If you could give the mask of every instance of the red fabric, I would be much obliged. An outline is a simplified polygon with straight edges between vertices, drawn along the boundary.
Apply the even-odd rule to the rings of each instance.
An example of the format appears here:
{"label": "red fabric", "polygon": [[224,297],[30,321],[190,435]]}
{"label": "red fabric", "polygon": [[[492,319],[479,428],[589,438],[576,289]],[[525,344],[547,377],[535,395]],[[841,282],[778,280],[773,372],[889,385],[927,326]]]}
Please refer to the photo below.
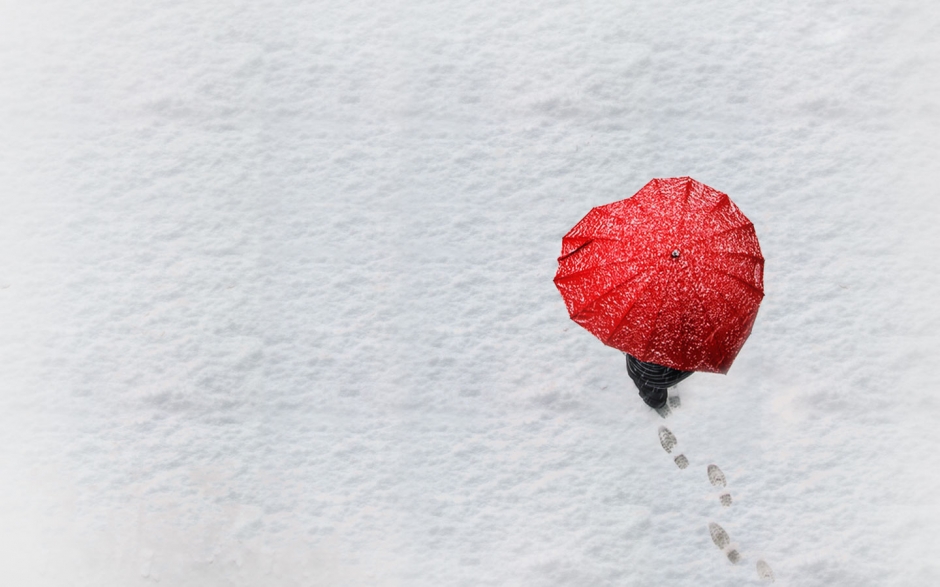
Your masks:
{"label": "red fabric", "polygon": [[726,195],[688,177],[652,180],[631,198],[592,209],[564,238],[555,281],[572,319],[608,345],[631,354],[639,359],[686,371],[727,372],[750,333],[763,295],[763,259],[753,225]]}

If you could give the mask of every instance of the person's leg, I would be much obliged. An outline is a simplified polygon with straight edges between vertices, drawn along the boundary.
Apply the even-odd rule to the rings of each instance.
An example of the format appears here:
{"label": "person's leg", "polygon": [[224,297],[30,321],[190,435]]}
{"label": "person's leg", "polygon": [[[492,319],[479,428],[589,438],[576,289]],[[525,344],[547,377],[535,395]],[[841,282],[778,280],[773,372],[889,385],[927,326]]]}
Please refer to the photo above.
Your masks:
{"label": "person's leg", "polygon": [[663,407],[667,403],[668,397],[667,389],[663,388],[657,388],[643,385],[645,386],[638,386],[640,396],[647,405],[654,409],[658,409]]}
{"label": "person's leg", "polygon": [[638,389],[639,394],[646,404],[655,409],[660,408],[667,403],[668,397],[667,388],[676,384],[691,375],[692,372],[681,371],[653,363],[642,362],[629,354],[625,353],[628,373]]}

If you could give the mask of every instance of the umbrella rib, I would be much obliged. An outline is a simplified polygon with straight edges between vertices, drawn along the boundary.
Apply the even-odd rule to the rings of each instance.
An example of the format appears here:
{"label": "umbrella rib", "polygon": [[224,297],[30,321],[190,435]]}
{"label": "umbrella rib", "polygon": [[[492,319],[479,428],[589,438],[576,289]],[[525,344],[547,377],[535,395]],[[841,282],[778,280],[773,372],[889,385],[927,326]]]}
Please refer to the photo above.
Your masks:
{"label": "umbrella rib", "polygon": [[716,204],[706,212],[706,216],[712,214],[717,210],[722,207],[731,203],[730,197],[726,194],[719,192],[722,196]]}
{"label": "umbrella rib", "polygon": [[607,345],[617,331],[619,331],[636,304],[636,303],[639,298],[650,286],[653,280],[649,280],[636,295],[629,308],[624,313],[617,325],[610,331],[610,335],[603,342]]}
{"label": "umbrella rib", "polygon": [[743,257],[755,259],[762,261],[764,261],[762,255],[741,252],[721,251],[710,251],[709,254],[714,255],[732,256],[739,257]]}
{"label": "umbrella rib", "polygon": [[557,283],[580,275],[587,272],[614,265],[624,264],[633,262],[634,258],[629,260],[619,261],[615,261],[592,266],[590,267],[573,273],[567,274],[561,277],[556,277],[554,281]]}
{"label": "umbrella rib", "polygon": [[[732,313],[740,319],[745,319],[745,317],[738,309],[735,303],[727,298],[724,293],[719,290],[712,290],[711,293],[721,298],[727,305],[730,309]],[[704,267],[707,269],[713,269],[708,267]],[[697,267],[696,270],[700,270]],[[715,333],[713,331],[712,335]]]}
{"label": "umbrella rib", "polygon": [[[616,222],[623,220],[623,218],[612,212],[602,209],[605,206],[592,208],[591,212],[596,212],[609,220],[612,220]],[[592,235],[590,238],[597,240],[622,240],[623,236],[614,238],[610,237],[596,236]],[[578,225],[577,225],[562,238],[577,238],[570,235]],[[629,224],[620,226],[620,228],[635,228],[637,225]],[[578,223],[579,225],[588,217],[587,216]]]}
{"label": "umbrella rib", "polygon": [[742,228],[751,227],[754,225],[749,221],[742,224],[723,230],[706,235],[704,235],[690,242],[687,246],[690,246],[698,243],[706,239],[711,239],[718,236],[741,229]]}
{"label": "umbrella rib", "polygon": [[[609,241],[620,242],[625,239],[622,237],[613,237],[591,236],[588,241],[580,246],[574,251],[566,255],[562,255],[562,258],[572,254],[581,248],[592,242],[597,241]],[[571,237],[566,235],[566,236],[562,238],[588,238],[586,237]]]}
{"label": "umbrella rib", "polygon": [[595,241],[592,237],[568,253],[563,255],[559,257],[559,261],[567,258],[571,256],[580,251]]}
{"label": "umbrella rib", "polygon": [[[691,287],[690,289],[702,307],[709,330],[709,333],[714,333],[717,329],[708,307],[703,297],[699,295],[697,288]],[[691,283],[697,283],[697,280],[693,279],[690,276],[689,281]],[[687,271],[691,273],[692,271],[691,266],[687,266]],[[697,267],[695,269],[697,273]]]}
{"label": "umbrella rib", "polygon": [[654,335],[657,329],[663,309],[666,306],[667,296],[663,295],[661,298],[661,302],[657,310],[654,322],[644,348],[644,355],[648,356]]}
{"label": "umbrella rib", "polygon": [[610,296],[617,290],[634,282],[636,277],[640,276],[642,273],[638,271],[635,275],[630,276],[629,281],[625,281],[607,290],[588,304],[579,309],[577,313],[571,315],[571,318],[574,319],[581,315],[581,314],[585,309]]}
{"label": "umbrella rib", "polygon": [[701,267],[716,273],[723,274],[739,282],[759,294],[763,297],[763,291],[754,285],[749,283],[743,279],[726,271],[706,263],[701,263]]}
{"label": "umbrella rib", "polygon": [[681,239],[684,231],[688,209],[688,205],[691,193],[692,179],[687,177],[685,195],[685,199],[682,212],[679,217],[680,223],[678,230],[676,232],[676,238]]}

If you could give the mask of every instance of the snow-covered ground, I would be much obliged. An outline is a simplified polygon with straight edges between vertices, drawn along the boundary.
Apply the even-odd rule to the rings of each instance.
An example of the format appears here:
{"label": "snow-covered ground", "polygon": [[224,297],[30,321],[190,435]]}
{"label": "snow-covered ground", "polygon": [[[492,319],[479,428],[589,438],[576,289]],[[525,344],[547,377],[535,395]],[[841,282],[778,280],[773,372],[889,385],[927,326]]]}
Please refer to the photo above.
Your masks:
{"label": "snow-covered ground", "polygon": [[[7,585],[170,586],[732,586],[760,584],[754,564],[764,558],[785,586],[928,586],[940,584],[940,459],[936,371],[940,326],[940,166],[940,5],[922,0],[754,3],[736,1],[434,2],[216,2],[11,1],[0,6],[0,577]],[[680,386],[683,408],[664,421],[644,406],[626,376],[622,357],[570,321],[552,282],[562,235],[593,206],[628,197],[651,178],[689,175],[729,194],[755,224],[766,259],[766,294],[753,334],[728,375],[697,374]],[[744,559],[733,566],[710,541],[709,522],[725,527]],[[660,446],[656,429],[666,422],[691,465],[680,471]],[[734,504],[723,509],[705,473],[711,462],[723,469]]]}

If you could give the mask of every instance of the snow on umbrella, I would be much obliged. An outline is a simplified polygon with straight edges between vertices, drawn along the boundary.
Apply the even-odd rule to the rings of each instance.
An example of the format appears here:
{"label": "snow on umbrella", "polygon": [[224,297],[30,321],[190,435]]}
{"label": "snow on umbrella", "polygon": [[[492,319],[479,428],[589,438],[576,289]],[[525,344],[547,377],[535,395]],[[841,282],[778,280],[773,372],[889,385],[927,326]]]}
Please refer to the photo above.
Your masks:
{"label": "snow on umbrella", "polygon": [[631,198],[594,208],[563,237],[559,267],[554,281],[563,298],[571,318],[606,344],[646,361],[685,371],[727,372],[751,331],[763,293],[763,259],[753,225],[726,195],[689,177],[652,180]]}

